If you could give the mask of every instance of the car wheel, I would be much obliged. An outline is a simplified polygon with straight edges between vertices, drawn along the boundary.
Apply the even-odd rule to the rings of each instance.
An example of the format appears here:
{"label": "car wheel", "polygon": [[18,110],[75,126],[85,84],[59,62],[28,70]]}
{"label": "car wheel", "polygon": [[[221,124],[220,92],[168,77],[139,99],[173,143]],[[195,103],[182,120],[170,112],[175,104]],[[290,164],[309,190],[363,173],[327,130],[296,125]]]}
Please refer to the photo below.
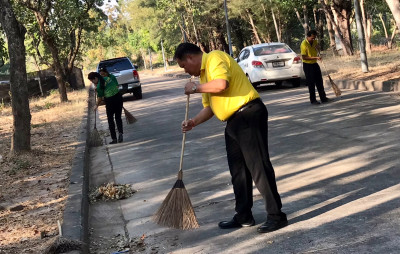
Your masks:
{"label": "car wheel", "polygon": [[142,90],[141,86],[134,88],[133,91],[133,95],[134,95],[136,99],[142,99]]}
{"label": "car wheel", "polygon": [[292,79],[291,84],[292,82],[293,87],[299,87],[301,83],[301,79],[299,78],[295,78],[297,79]]}
{"label": "car wheel", "polygon": [[282,85],[283,81],[275,81],[275,85],[278,87],[282,87]]}
{"label": "car wheel", "polygon": [[255,88],[260,84],[256,82],[253,83],[250,78],[248,74],[246,74],[246,76],[251,84],[253,84],[251,85]]}

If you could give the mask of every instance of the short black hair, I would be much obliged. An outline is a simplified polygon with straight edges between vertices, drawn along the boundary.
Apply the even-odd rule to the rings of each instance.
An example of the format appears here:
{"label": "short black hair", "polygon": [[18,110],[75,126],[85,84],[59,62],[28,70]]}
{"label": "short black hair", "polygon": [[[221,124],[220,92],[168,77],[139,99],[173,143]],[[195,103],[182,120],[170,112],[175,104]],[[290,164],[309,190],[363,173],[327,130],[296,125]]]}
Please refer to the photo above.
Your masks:
{"label": "short black hair", "polygon": [[105,87],[105,81],[103,77],[97,72],[90,72],[88,75],[88,79],[91,81],[95,79],[97,77],[100,83],[100,86],[103,90]]}
{"label": "short black hair", "polygon": [[313,35],[317,36],[317,34],[318,34],[316,30],[311,30],[307,32],[307,37],[309,37]]}
{"label": "short black hair", "polygon": [[88,79],[91,80],[92,80],[97,77],[98,78],[102,76],[98,73],[96,72],[90,72],[88,75]]}
{"label": "short black hair", "polygon": [[103,72],[107,73],[108,76],[109,74],[108,70],[104,67],[103,67],[99,69],[99,72]]}
{"label": "short black hair", "polygon": [[202,53],[201,49],[196,45],[191,43],[182,43],[177,46],[174,56],[174,59],[184,60],[185,59],[187,55],[191,54],[195,55],[200,54]]}

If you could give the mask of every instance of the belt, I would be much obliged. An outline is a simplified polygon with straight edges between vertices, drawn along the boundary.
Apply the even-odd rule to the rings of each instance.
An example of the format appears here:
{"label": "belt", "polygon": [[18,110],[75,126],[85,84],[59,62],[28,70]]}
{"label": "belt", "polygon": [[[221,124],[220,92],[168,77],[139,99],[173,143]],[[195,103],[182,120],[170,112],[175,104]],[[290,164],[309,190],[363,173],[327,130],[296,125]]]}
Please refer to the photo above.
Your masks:
{"label": "belt", "polygon": [[261,102],[262,103],[261,99],[259,98],[257,98],[247,103],[242,106],[227,119],[226,121],[228,121],[236,116],[238,113],[242,112],[248,108],[249,108],[254,105]]}

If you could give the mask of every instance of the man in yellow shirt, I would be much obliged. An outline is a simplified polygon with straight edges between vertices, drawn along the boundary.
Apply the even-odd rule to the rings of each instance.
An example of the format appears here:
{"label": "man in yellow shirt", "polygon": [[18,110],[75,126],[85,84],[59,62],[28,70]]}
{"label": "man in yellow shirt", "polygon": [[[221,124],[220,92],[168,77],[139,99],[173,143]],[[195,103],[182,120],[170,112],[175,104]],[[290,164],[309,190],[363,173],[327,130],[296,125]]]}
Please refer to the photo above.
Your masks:
{"label": "man in yellow shirt", "polygon": [[196,45],[189,43],[182,43],[177,48],[174,57],[181,68],[184,68],[185,72],[193,76],[200,76],[200,85],[189,81],[185,86],[185,94],[202,93],[203,109],[193,118],[182,122],[182,131],[186,132],[215,116],[220,120],[226,122],[225,139],[229,169],[231,174],[236,203],[235,207],[236,213],[230,221],[222,221],[218,224],[220,228],[224,229],[245,227],[256,225],[251,210],[253,205],[252,186],[252,180],[264,198],[267,215],[267,221],[258,228],[258,232],[263,233],[270,232],[282,228],[288,224],[286,214],[281,211],[282,206],[280,196],[277,189],[274,170],[270,160],[268,149],[268,112],[258,93],[253,87],[236,61],[229,55],[221,51],[213,51],[207,54],[202,52]]}
{"label": "man in yellow shirt", "polygon": [[318,50],[319,46],[316,40],[317,33],[315,30],[311,30],[307,33],[307,37],[301,44],[301,52],[303,64],[303,69],[306,77],[306,81],[309,89],[310,99],[311,104],[316,105],[321,104],[316,100],[315,89],[316,85],[319,95],[320,99],[323,103],[330,101],[326,96],[324,89],[322,76],[320,68],[316,60],[321,60],[321,58],[318,54]]}

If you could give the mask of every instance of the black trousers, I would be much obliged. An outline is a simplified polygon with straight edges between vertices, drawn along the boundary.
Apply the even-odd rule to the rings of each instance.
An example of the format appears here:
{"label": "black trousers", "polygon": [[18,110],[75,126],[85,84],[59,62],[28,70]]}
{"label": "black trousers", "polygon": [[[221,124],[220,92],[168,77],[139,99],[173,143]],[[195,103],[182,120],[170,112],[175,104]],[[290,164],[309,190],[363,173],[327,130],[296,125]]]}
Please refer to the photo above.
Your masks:
{"label": "black trousers", "polygon": [[274,220],[286,219],[286,215],[281,210],[282,204],[277,188],[274,170],[270,160],[268,149],[268,113],[265,106],[260,99],[257,103],[236,114],[228,120],[225,131],[225,136],[227,155],[229,167],[232,178],[233,189],[236,201],[236,219],[240,222],[246,221],[252,214],[251,210],[253,205],[253,195],[252,191],[253,187],[252,181],[253,181],[263,197],[268,217]]}
{"label": "black trousers", "polygon": [[121,116],[122,114],[123,101],[122,96],[119,92],[115,95],[107,98],[105,98],[106,110],[107,117],[110,133],[113,140],[117,138],[115,128],[114,118],[115,116],[115,121],[117,126],[118,132],[122,134],[123,132],[123,128]]}
{"label": "black trousers", "polygon": [[323,85],[323,80],[321,70],[318,64],[318,63],[311,64],[305,63],[303,63],[303,68],[306,78],[306,82],[308,86],[310,97],[310,102],[316,102],[315,87],[316,85],[318,92],[321,101],[325,101],[326,100],[326,96]]}

